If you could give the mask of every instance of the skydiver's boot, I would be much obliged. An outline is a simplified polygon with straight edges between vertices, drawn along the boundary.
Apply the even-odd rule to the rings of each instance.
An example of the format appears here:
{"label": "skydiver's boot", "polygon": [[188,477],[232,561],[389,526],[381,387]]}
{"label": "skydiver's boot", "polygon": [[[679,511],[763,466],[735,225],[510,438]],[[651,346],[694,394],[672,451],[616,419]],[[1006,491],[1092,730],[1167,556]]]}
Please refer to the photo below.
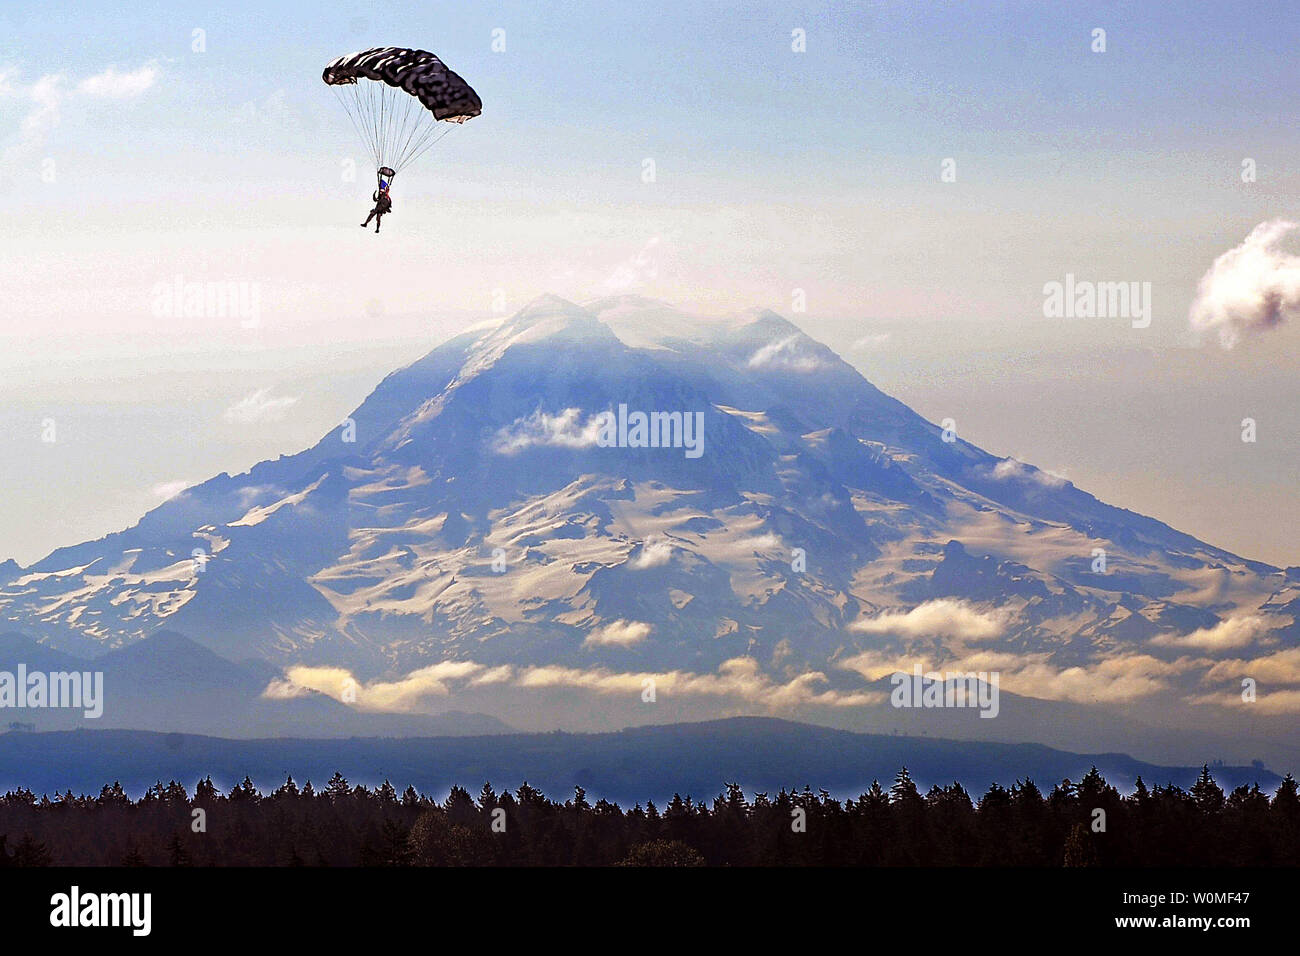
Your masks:
{"label": "skydiver's boot", "polygon": [[364,228],[368,226],[371,220],[371,219],[375,217],[375,212],[376,211],[372,210],[365,221],[360,225]]}

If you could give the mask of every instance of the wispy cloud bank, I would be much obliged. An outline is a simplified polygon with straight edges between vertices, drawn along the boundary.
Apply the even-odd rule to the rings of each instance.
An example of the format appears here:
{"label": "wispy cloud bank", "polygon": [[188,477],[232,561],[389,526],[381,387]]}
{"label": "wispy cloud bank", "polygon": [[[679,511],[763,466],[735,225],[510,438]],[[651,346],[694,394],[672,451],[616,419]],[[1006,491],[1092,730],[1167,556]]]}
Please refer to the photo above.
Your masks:
{"label": "wispy cloud bank", "polygon": [[70,98],[81,96],[99,99],[124,100],[135,98],[152,87],[160,74],[157,65],[149,63],[135,70],[122,72],[111,66],[103,72],[74,83],[63,73],[45,74],[29,84],[20,83],[18,70],[13,67],[0,67],[0,97],[18,96],[29,101],[31,106],[19,125],[17,135],[6,143],[3,153],[5,163],[31,160],[32,154],[44,147],[50,133],[61,121],[63,104]]}
{"label": "wispy cloud bank", "polygon": [[661,241],[658,237],[651,237],[637,253],[618,264],[603,283],[604,290],[611,293],[625,293],[641,290],[658,277],[658,270],[656,253]]}
{"label": "wispy cloud bank", "polygon": [[762,672],[756,659],[738,656],[722,663],[716,673],[668,672],[622,672],[599,668],[588,669],[551,665],[516,668],[505,665],[490,668],[474,662],[446,662],[417,670],[397,680],[360,683],[347,669],[323,667],[290,667],[283,678],[271,682],[262,694],[268,698],[287,699],[315,691],[369,711],[419,712],[426,698],[445,698],[463,689],[499,684],[523,690],[572,689],[607,696],[638,696],[650,680],[659,693],[680,697],[729,699],[779,710],[795,706],[812,705],[839,707],[877,705],[888,696],[878,691],[845,692],[825,688],[828,681],[823,672],[808,672],[782,683]]}
{"label": "wispy cloud bank", "polygon": [[1185,635],[1162,634],[1152,638],[1151,643],[1158,646],[1189,647],[1212,651],[1218,649],[1233,649],[1250,645],[1265,635],[1273,625],[1260,615],[1243,615],[1226,618],[1211,627],[1198,629]]}
{"label": "wispy cloud bank", "polygon": [[226,422],[234,424],[254,424],[282,420],[290,409],[300,400],[298,396],[274,396],[271,389],[259,389],[246,396],[223,413],[223,418]]}
{"label": "wispy cloud bank", "polygon": [[97,98],[117,100],[130,99],[141,95],[153,86],[159,75],[159,69],[152,63],[130,71],[121,71],[111,66],[103,72],[87,78],[76,85],[76,92]]}
{"label": "wispy cloud bank", "polygon": [[1146,654],[1128,654],[1102,660],[1087,666],[1059,667],[1051,663],[1049,653],[1027,654],[990,650],[952,648],[947,656],[932,655],[928,658],[913,654],[869,651],[846,659],[839,665],[873,681],[897,672],[910,673],[918,661],[924,670],[973,673],[997,672],[1002,690],[1040,699],[1064,700],[1082,703],[1115,703],[1142,698],[1170,690],[1169,680],[1201,666],[1185,658],[1169,663]]}

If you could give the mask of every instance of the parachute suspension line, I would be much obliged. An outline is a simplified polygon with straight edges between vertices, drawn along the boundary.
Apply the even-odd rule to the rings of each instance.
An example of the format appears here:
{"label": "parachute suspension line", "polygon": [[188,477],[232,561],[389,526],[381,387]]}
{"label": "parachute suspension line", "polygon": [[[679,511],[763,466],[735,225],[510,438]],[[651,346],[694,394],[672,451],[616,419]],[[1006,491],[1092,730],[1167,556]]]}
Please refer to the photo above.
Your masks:
{"label": "parachute suspension line", "polygon": [[411,107],[415,101],[414,97],[407,95],[402,97],[403,102],[399,117],[396,109],[394,113],[394,133],[392,142],[395,151],[404,134],[407,130],[410,121]]}
{"label": "parachute suspension line", "polygon": [[366,84],[365,88],[367,116],[369,117],[372,139],[377,154],[381,151],[381,145],[377,119],[377,112],[375,108],[375,91],[372,85]]}
{"label": "parachute suspension line", "polygon": [[380,148],[375,127],[372,107],[373,101],[372,91],[368,90],[363,91],[359,82],[354,88],[358,108],[368,130],[367,140],[370,144],[377,163],[380,155]]}
{"label": "parachute suspension line", "polygon": [[436,136],[438,121],[421,109],[416,109],[414,98],[405,98],[405,104],[394,103],[397,92],[380,83],[366,83],[363,91],[361,83],[350,84],[351,100],[335,86],[334,91],[360,138],[368,144],[375,166],[388,165],[396,171],[409,164],[450,129],[444,130]]}
{"label": "parachute suspension line", "polygon": [[395,150],[393,168],[397,169],[408,164],[412,151],[412,143],[418,144],[425,135],[430,127],[438,125],[436,119],[431,118],[431,114],[422,114],[410,125],[406,136],[399,149]]}
{"label": "parachute suspension line", "polygon": [[[406,134],[400,148],[396,150],[398,157],[404,154],[412,136],[419,127],[421,118],[417,116],[416,122],[410,124],[409,119],[412,105],[415,101],[413,97],[406,97],[406,106],[398,132],[398,139],[404,130]],[[399,165],[393,165],[393,169],[398,170]]]}
{"label": "parachute suspension line", "polygon": [[376,154],[382,158],[383,145],[379,123],[380,111],[379,106],[382,102],[382,96],[375,88],[377,84],[373,83],[367,83],[367,90],[371,120],[374,131],[374,139]]}
{"label": "parachute suspension line", "polygon": [[354,102],[358,105],[354,111],[353,105],[349,104],[348,99],[344,94],[340,92],[338,86],[330,86],[347,114],[359,138],[365,143],[371,147],[371,152],[375,157],[376,165],[380,161],[373,144],[365,133],[363,128],[364,122],[359,115],[359,98],[354,85],[352,89]]}
{"label": "parachute suspension line", "polygon": [[403,160],[402,165],[404,166],[415,161],[450,132],[452,128],[451,124],[448,124],[446,129],[426,142],[418,151]]}
{"label": "parachute suspension line", "polygon": [[380,113],[379,120],[381,161],[387,157],[393,100],[392,99],[392,88],[384,85],[379,90],[379,103]]}

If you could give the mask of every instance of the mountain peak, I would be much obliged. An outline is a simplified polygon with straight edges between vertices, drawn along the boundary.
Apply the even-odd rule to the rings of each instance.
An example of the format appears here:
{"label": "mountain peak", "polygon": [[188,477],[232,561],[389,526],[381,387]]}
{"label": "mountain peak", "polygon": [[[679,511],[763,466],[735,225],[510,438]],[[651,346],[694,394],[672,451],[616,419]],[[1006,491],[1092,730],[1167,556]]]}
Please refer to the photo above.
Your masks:
{"label": "mountain peak", "polygon": [[547,292],[535,297],[516,313],[515,319],[525,316],[559,311],[566,312],[588,314],[579,305],[556,294]]}
{"label": "mountain peak", "polygon": [[[883,393],[795,324],[766,308],[708,320],[635,295],[598,299],[584,305],[543,294],[503,321],[460,334],[385,380],[349,418],[353,441],[333,432],[312,450],[198,485],[125,532],[56,552],[24,575],[0,573],[0,620],[66,650],[140,643],[113,664],[143,685],[162,674],[178,686],[230,670],[168,629],[231,661],[346,669],[367,679],[415,672],[446,661],[467,678],[429,677],[429,697],[454,692],[466,708],[511,716],[558,715],[601,674],[727,674],[691,685],[723,687],[747,707],[788,694],[786,680],[800,671],[826,678],[825,701],[852,701],[877,689],[857,681],[934,640],[953,640],[953,660],[967,634],[987,635],[1037,668],[1081,668],[1136,654],[1149,638],[1178,643],[1187,631],[1250,618],[1261,648],[1297,633],[1275,575],[1016,463],[940,437],[939,429]],[[1187,669],[1138,686],[1202,695],[1200,674]],[[225,680],[259,694],[267,682],[242,665]],[[532,667],[563,682],[553,690],[526,684]],[[1107,553],[1108,572],[1092,569],[1098,547]],[[1231,591],[1206,588],[1227,571]],[[792,574],[796,548],[809,560]]]}
{"label": "mountain peak", "polygon": [[590,312],[578,305],[557,295],[547,293],[534,298],[508,320],[486,333],[479,343],[479,347],[497,353],[512,345],[523,344],[551,338],[586,340],[593,338],[613,338],[612,333]]}

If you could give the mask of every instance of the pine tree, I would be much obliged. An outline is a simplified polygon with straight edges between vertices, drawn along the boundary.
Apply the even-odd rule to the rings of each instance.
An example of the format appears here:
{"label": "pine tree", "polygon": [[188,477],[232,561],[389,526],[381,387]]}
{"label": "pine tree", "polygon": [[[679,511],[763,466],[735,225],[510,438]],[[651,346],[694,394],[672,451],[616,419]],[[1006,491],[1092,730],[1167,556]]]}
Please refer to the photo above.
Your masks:
{"label": "pine tree", "polygon": [[1064,849],[1064,867],[1091,867],[1097,865],[1095,850],[1090,840],[1088,829],[1081,823],[1075,823],[1071,830]]}
{"label": "pine tree", "polygon": [[1202,771],[1190,792],[1197,809],[1206,814],[1216,814],[1223,810],[1225,802],[1224,792],[1214,780],[1207,765],[1203,765]]}
{"label": "pine tree", "polygon": [[340,772],[336,771],[332,776],[328,782],[324,794],[333,802],[337,803],[343,800],[351,794],[351,790],[348,782]]}
{"label": "pine tree", "polygon": [[44,843],[36,841],[29,834],[25,833],[13,853],[13,865],[20,867],[46,867],[50,865],[51,859]]}
{"label": "pine tree", "polygon": [[134,842],[128,843],[127,851],[120,864],[125,867],[145,867],[148,865],[139,851]]}
{"label": "pine tree", "polygon": [[169,864],[173,867],[187,867],[191,865],[191,856],[189,852],[182,843],[178,834],[173,832],[171,839],[168,844],[168,848]]}

